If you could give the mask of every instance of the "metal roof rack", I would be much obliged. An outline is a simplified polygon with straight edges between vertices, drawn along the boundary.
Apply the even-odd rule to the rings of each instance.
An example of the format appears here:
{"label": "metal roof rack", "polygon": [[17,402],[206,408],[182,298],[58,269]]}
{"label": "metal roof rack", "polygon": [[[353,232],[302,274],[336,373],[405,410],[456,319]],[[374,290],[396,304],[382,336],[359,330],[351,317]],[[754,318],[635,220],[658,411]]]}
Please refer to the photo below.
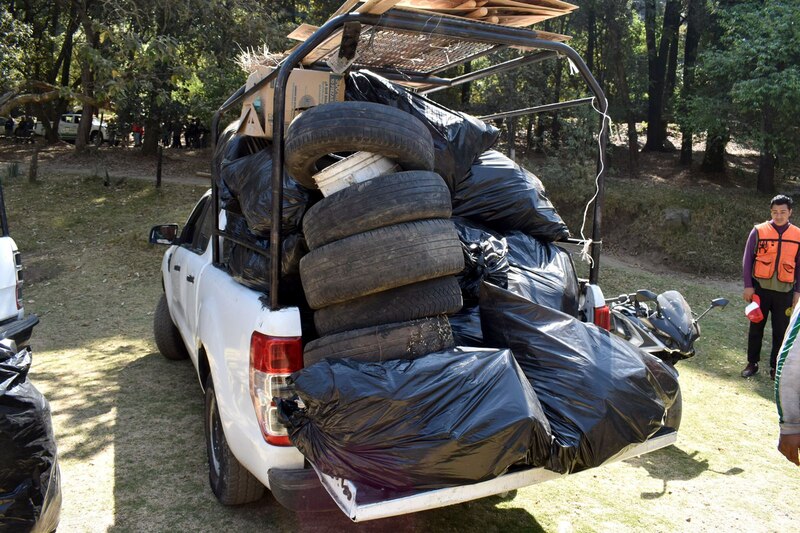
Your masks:
{"label": "metal roof rack", "polygon": [[[418,88],[423,95],[547,59],[563,56],[572,62],[587,85],[590,97],[499,113],[482,118],[486,120],[508,118],[591,103],[606,118],[608,104],[601,88],[578,53],[565,43],[553,40],[552,35],[531,29],[502,26],[473,20],[392,9],[381,15],[346,13],[333,17],[290,52],[272,72],[249,89],[242,85],[215,113],[212,123],[212,145],[216,145],[221,115],[241,105],[243,99],[270,83],[274,84],[272,157],[272,218],[270,242],[281,243],[281,225],[283,189],[282,176],[284,157],[284,115],[286,90],[289,74],[309,56],[314,59],[305,67],[317,70],[331,70],[329,63],[352,62],[350,68],[367,68],[391,80]],[[594,200],[593,221],[590,249],[591,259],[589,281],[596,284],[599,272],[601,220],[605,171],[606,129],[601,127],[598,160],[598,193]],[[509,47],[520,49],[528,55],[467,74],[451,78],[441,77],[441,73],[455,66]],[[269,251],[254,250],[270,258],[270,280],[269,303],[271,309],[280,309],[279,292],[281,255],[281,246],[273,245]],[[218,171],[212,167],[212,200],[215,206],[215,235],[226,236],[219,228]],[[213,261],[216,266],[220,263],[219,239],[213,239]]]}

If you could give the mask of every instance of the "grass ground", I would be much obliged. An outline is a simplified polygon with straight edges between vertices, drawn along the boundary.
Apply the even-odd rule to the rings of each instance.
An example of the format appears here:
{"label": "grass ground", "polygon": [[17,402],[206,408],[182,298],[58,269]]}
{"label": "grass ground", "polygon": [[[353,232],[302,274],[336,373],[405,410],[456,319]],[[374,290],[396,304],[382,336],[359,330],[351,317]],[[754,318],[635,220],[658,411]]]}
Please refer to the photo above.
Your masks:
{"label": "grass ground", "polygon": [[684,399],[684,419],[677,445],[649,455],[520,490],[505,498],[491,498],[440,510],[353,526],[339,512],[295,517],[270,498],[235,510],[218,505],[208,486],[202,422],[202,395],[190,363],[167,361],[156,352],[151,331],[152,313],[160,291],[159,267],[162,250],[146,244],[147,231],[154,223],[183,221],[203,189],[166,183],[160,191],[143,181],[115,181],[107,188],[100,178],[60,179],[44,176],[37,185],[19,181],[4,183],[11,231],[24,255],[26,310],[42,317],[33,337],[34,359],[32,379],[51,401],[61,460],[64,499],[60,531],[347,531],[602,531],[790,531],[797,528],[796,493],[800,472],[775,451],[777,420],[772,398],[772,382],[762,374],[748,380],[739,379],[746,329],[735,278],[706,278],[647,272],[624,261],[604,262],[601,276],[607,295],[640,288],[681,290],[696,310],[713,297],[726,296],[734,304],[707,316],[695,358],[680,365]]}

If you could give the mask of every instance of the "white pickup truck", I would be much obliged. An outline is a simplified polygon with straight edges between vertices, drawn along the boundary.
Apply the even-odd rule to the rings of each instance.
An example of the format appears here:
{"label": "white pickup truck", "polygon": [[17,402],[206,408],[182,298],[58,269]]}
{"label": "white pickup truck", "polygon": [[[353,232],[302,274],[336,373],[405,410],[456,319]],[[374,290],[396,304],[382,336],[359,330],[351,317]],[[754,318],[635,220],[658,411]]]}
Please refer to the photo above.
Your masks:
{"label": "white pickup truck", "polygon": [[[336,479],[316,471],[290,442],[286,429],[278,420],[273,398],[292,396],[285,379],[303,366],[302,326],[298,307],[288,307],[273,311],[263,304],[264,294],[237,283],[229,273],[212,263],[214,215],[211,190],[198,202],[180,233],[177,224],[157,225],[150,232],[150,243],[169,245],[161,266],[164,293],[157,304],[154,319],[155,340],[161,353],[169,359],[191,359],[205,393],[205,431],[211,488],[222,504],[235,505],[260,499],[267,487],[282,505],[296,511],[327,510],[337,505],[356,522],[421,511],[497,494],[559,477],[557,473],[539,468],[516,471],[485,482],[464,486],[388,496],[365,489],[348,480]],[[620,460],[652,451],[675,442],[676,432],[658,435],[614,458]],[[225,218],[223,210],[219,225],[224,228]]]}
{"label": "white pickup truck", "polygon": [[0,339],[12,339],[20,349],[26,345],[31,335],[32,330],[39,320],[35,315],[25,315],[22,297],[22,289],[23,281],[21,255],[14,240],[10,238],[2,188],[0,188]]}
{"label": "white pickup truck", "polygon": [[[61,115],[58,126],[58,130],[60,138],[67,141],[75,141],[77,137],[82,114],[71,112]],[[90,133],[90,142],[99,147],[104,141],[108,141],[109,135],[106,122],[102,122],[97,117],[93,117]],[[34,125],[33,134],[44,137],[45,133],[43,122],[38,122]]]}
{"label": "white pickup truck", "polygon": [[[225,239],[225,212],[220,208],[217,175],[213,175],[213,188],[200,199],[181,231],[176,223],[153,227],[149,242],[168,245],[161,268],[164,293],[155,309],[154,330],[157,347],[166,358],[192,360],[205,395],[205,431],[211,489],[223,504],[240,504],[261,498],[266,486],[283,506],[297,511],[320,510],[338,506],[354,521],[371,520],[450,505],[509,491],[560,476],[554,472],[540,468],[517,469],[489,481],[448,488],[391,494],[320,473],[290,442],[286,428],[280,423],[273,398],[287,398],[293,393],[286,378],[303,367],[303,327],[299,308],[280,301],[280,246],[271,247],[271,279],[269,295],[236,282],[221,259]],[[219,119],[226,111],[240,110],[243,99],[270,83],[274,86],[272,206],[281,206],[284,143],[283,131],[288,73],[303,59],[338,32],[345,32],[341,51],[322,48],[313,66],[323,70],[354,60],[362,68],[383,68],[382,72],[430,89],[459,85],[519,65],[565,56],[576,65],[603,110],[606,98],[579,55],[565,44],[542,38],[535,31],[392,9],[380,16],[351,12],[334,17],[296,48],[273,73],[250,89],[243,87],[216,112],[211,132],[219,131]],[[601,169],[590,245],[594,267],[580,297],[585,321],[608,321],[608,309],[596,284],[599,249],[603,174]],[[448,79],[440,77],[446,68],[509,46],[534,52],[503,65]],[[401,63],[413,50],[391,56],[391,45],[397,41],[397,30],[419,38],[420,54],[430,52],[429,37],[435,33],[438,40],[435,49],[447,49],[447,54],[420,55],[420,62]],[[612,458],[620,460],[667,446],[676,440],[676,431],[664,431]],[[584,98],[487,118],[508,118],[540,111],[589,104],[593,98]],[[382,51],[381,42],[391,57],[353,54],[363,43]],[[280,208],[271,210],[272,229],[282,226]],[[605,135],[599,135],[600,157],[604,163]],[[361,23],[373,29],[359,38]]]}

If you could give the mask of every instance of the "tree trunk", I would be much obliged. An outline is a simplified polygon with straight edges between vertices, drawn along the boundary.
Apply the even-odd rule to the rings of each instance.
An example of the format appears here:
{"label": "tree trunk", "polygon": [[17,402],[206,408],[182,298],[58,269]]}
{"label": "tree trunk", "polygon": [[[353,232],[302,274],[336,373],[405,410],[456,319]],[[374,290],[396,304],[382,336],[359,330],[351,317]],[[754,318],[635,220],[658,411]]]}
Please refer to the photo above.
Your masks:
{"label": "tree trunk", "polygon": [[680,2],[676,0],[667,0],[663,22],[661,40],[656,51],[655,24],[655,0],[646,0],[645,12],[646,39],[648,51],[648,70],[649,74],[648,89],[648,116],[647,139],[644,150],[649,151],[664,151],[665,135],[666,130],[663,121],[666,86],[666,77],[667,65],[673,33],[677,31],[680,24]]}
{"label": "tree trunk", "polygon": [[587,66],[591,72],[594,72],[594,60],[596,44],[596,14],[594,2],[589,2],[587,7],[588,11],[587,38],[586,59]]}
{"label": "tree trunk", "polygon": [[[682,92],[683,96],[682,100],[683,104],[681,111],[685,115],[688,111],[685,104],[687,99],[691,97],[694,89],[694,80],[696,63],[703,22],[705,18],[705,9],[704,0],[688,0],[687,23],[685,45],[683,86]],[[684,117],[684,124],[681,130],[682,140],[681,149],[680,164],[686,166],[692,165],[693,153],[692,145],[693,131]]]}
{"label": "tree trunk", "polygon": [[144,125],[145,131],[145,135],[143,140],[142,151],[143,154],[152,156],[157,154],[158,148],[158,143],[161,134],[159,121],[149,116],[145,121]]}
{"label": "tree trunk", "polygon": [[[88,104],[84,103],[80,122],[75,143],[75,148],[76,152],[80,152],[84,151],[88,144],[92,125],[92,121],[94,113],[94,107]],[[86,63],[82,65],[81,76],[83,92],[86,96],[91,97],[93,88],[92,77],[90,66]]]}
{"label": "tree trunk", "polygon": [[711,173],[725,173],[725,150],[729,137],[727,131],[716,131],[718,132],[709,131],[707,136],[705,152],[703,160],[701,164],[701,171]]}
{"label": "tree trunk", "polygon": [[[461,104],[465,106],[469,105],[470,100],[471,84],[470,82],[463,84],[461,88]],[[463,74],[467,74],[472,72],[472,62],[468,62],[464,63],[463,70]]]}
{"label": "tree trunk", "polygon": [[[554,149],[558,149],[560,145],[560,124],[558,111],[552,112],[551,135],[551,144]],[[564,65],[560,62],[556,62],[556,67],[554,87],[554,96],[553,101],[556,102],[560,101],[561,85],[562,87],[563,69]]]}
{"label": "tree trunk", "polygon": [[775,192],[775,174],[776,158],[774,146],[772,138],[774,131],[773,119],[775,112],[771,105],[766,105],[762,113],[762,129],[763,139],[760,154],[757,181],[757,191],[771,194]]}
{"label": "tree trunk", "polygon": [[528,117],[526,131],[526,147],[525,152],[526,156],[530,154],[532,150],[533,136],[534,115],[529,115]]}

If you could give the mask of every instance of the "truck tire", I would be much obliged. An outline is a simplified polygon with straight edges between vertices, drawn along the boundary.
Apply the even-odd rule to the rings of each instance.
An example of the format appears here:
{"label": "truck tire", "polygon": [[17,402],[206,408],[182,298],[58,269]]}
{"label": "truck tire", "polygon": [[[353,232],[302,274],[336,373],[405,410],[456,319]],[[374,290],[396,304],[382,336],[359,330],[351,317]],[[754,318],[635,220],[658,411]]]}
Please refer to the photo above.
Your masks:
{"label": "truck tire", "polygon": [[188,358],[188,352],[181,336],[171,317],[168,307],[166,296],[162,294],[157,304],[154,314],[154,336],[157,348],[164,357],[171,360],[182,360]]}
{"label": "truck tire", "polygon": [[90,134],[90,141],[94,146],[99,147],[101,146],[104,140],[103,137],[102,133],[98,131],[95,131]]}
{"label": "truck tire", "polygon": [[314,317],[315,326],[319,335],[329,335],[345,331],[383,324],[402,322],[428,317],[455,313],[460,310],[463,304],[460,286],[454,276],[443,277],[412,284],[326,307],[315,312]]}
{"label": "truck tire", "polygon": [[319,201],[308,210],[303,219],[303,232],[311,250],[340,239],[374,229],[400,223],[423,219],[450,218],[452,210],[450,193],[443,179],[437,173],[425,171],[408,171],[381,176],[361,183],[355,184]]}
{"label": "truck tire", "polygon": [[317,161],[330,153],[364,151],[381,155],[396,160],[404,170],[432,170],[434,162],[434,150],[431,134],[423,123],[408,113],[385,105],[369,102],[348,101],[323,104],[305,111],[291,123],[286,136],[285,147],[286,168],[294,179],[308,188],[317,189],[313,176],[318,170]]}
{"label": "truck tire", "polygon": [[259,500],[264,495],[265,487],[247,470],[242,466],[232,453],[227,443],[219,415],[212,378],[210,374],[206,380],[205,399],[205,422],[204,426],[209,467],[209,479],[212,490],[219,501],[225,505],[238,505]]}
{"label": "truck tire", "polygon": [[433,352],[445,350],[455,346],[449,322],[446,317],[440,316],[407,322],[374,326],[322,337],[307,344],[304,351],[304,365],[307,367],[325,358],[350,358],[362,361],[376,362],[395,359],[415,359]]}
{"label": "truck tire", "polygon": [[313,310],[413,283],[457,273],[464,268],[464,260],[460,242],[453,224],[450,220],[434,219],[389,226],[351,236],[316,249],[303,257],[300,262],[300,274],[307,301]]}

